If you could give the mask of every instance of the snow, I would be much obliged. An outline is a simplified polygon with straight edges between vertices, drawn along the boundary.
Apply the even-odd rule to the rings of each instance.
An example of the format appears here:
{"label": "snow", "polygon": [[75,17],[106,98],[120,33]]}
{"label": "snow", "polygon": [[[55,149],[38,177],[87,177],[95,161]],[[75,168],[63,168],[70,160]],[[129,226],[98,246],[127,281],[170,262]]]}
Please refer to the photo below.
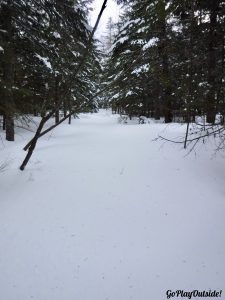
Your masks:
{"label": "snow", "polygon": [[141,125],[117,123],[118,115],[113,115],[108,111],[101,111],[96,114],[81,114],[79,119],[74,119],[71,127],[66,123],[40,139],[34,154],[25,171],[21,172],[18,167],[25,155],[21,149],[32,136],[32,132],[17,128],[16,143],[2,141],[0,153],[1,161],[9,161],[6,169],[0,173],[0,187],[1,191],[0,212],[0,299],[7,300],[74,300],[129,300],[166,299],[167,290],[223,290],[225,286],[225,262],[224,258],[225,238],[223,231],[225,224],[225,174],[224,158],[218,155],[211,160],[213,144],[202,144],[197,153],[189,155],[177,145],[152,140],[159,135],[165,135],[169,138],[184,134],[186,126],[149,123]]}
{"label": "snow", "polygon": [[137,39],[130,42],[132,43],[130,44],[135,45],[143,45],[144,43],[144,39]]}
{"label": "snow", "polygon": [[82,55],[78,52],[72,51],[72,53],[76,58],[81,56]]}
{"label": "snow", "polygon": [[42,57],[38,54],[36,54],[36,57],[43,62],[46,67],[51,70],[52,70],[52,68],[51,63],[50,63],[48,58]]}
{"label": "snow", "polygon": [[53,36],[57,39],[60,39],[61,37],[61,35],[57,32],[53,32]]}
{"label": "snow", "polygon": [[135,94],[133,91],[129,91],[126,93],[126,97],[129,96],[131,96]]}
{"label": "snow", "polygon": [[201,82],[200,81],[199,86],[203,86],[204,87],[208,85],[208,82],[204,81],[206,82]]}
{"label": "snow", "polygon": [[82,23],[88,31],[92,32],[93,28],[87,23],[83,21],[82,22]]}
{"label": "snow", "polygon": [[119,44],[122,44],[126,42],[129,38],[128,36],[123,36],[125,37],[122,37],[115,42],[109,49],[108,51],[109,53],[113,51],[115,47]]}
{"label": "snow", "polygon": [[0,52],[4,52],[4,50],[0,45]]}
{"label": "snow", "polygon": [[149,71],[150,65],[149,64],[145,64],[137,68],[133,71],[132,70],[132,74],[137,74],[137,75],[141,73],[144,73]]}
{"label": "snow", "polygon": [[133,26],[133,24],[137,24],[141,22],[141,19],[139,18],[135,19],[132,19],[126,22],[125,23],[122,27],[121,30],[122,31],[129,27]]}
{"label": "snow", "polygon": [[146,29],[147,31],[149,27],[148,26],[144,26],[140,28],[137,30],[137,33],[142,33],[146,31]]}
{"label": "snow", "polygon": [[152,47],[156,45],[157,45],[158,41],[159,43],[159,38],[155,37],[151,38],[143,47],[143,50],[147,50],[147,49]]}

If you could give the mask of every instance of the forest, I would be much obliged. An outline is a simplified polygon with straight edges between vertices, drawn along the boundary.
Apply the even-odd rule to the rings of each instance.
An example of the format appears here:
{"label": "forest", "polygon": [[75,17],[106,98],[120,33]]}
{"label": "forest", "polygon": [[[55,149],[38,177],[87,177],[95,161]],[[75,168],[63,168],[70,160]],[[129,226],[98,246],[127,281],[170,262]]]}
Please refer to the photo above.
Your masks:
{"label": "forest", "polygon": [[88,43],[92,29],[88,23],[90,1],[77,1],[73,0],[59,1],[1,1],[0,47],[0,112],[2,116],[2,127],[6,133],[6,140],[14,141],[14,119],[24,119],[29,115],[44,116],[50,111],[54,111],[55,123],[59,122],[63,112],[64,118],[71,110],[75,113],[91,111],[95,111],[100,107],[110,107],[117,113],[133,116],[144,116],[159,119],[163,116],[166,123],[182,120],[186,122],[194,122],[196,116],[205,116],[207,124],[215,124],[217,114],[222,125],[224,121],[225,108],[224,97],[224,46],[225,2],[220,0],[209,1],[199,0],[192,0],[118,1],[123,10],[118,23],[108,22],[105,38],[101,43],[94,38]]}
{"label": "forest", "polygon": [[199,298],[224,299],[225,287],[225,237],[224,233],[225,223],[225,75],[224,70],[225,56],[225,0],[0,0],[0,300],[140,300],[195,299]]}
{"label": "forest", "polygon": [[195,121],[195,116],[206,116],[206,123],[214,124],[216,115],[220,114],[222,123],[224,119],[224,21],[225,1],[190,1],[162,1],[158,1],[129,1],[125,2],[125,10],[124,15],[119,24],[115,24],[116,28],[110,51],[110,56],[106,65],[106,82],[111,84],[108,100],[115,111],[124,112],[129,115],[143,115],[156,118],[164,117],[166,124],[175,121],[177,117],[182,117],[185,122]]}
{"label": "forest", "polygon": [[73,109],[77,112],[95,110],[97,104],[89,99],[98,84],[96,78],[100,71],[99,56],[95,43],[91,40],[90,53],[81,70],[81,62],[85,53],[91,30],[87,20],[88,9],[86,5],[88,1],[1,1],[1,21],[0,25],[1,45],[1,112],[3,119],[3,128],[6,132],[6,138],[9,142],[14,140],[14,119],[19,118],[26,118],[29,114],[45,116],[48,111],[54,110],[55,122],[59,122],[59,111],[63,109],[64,115]]}

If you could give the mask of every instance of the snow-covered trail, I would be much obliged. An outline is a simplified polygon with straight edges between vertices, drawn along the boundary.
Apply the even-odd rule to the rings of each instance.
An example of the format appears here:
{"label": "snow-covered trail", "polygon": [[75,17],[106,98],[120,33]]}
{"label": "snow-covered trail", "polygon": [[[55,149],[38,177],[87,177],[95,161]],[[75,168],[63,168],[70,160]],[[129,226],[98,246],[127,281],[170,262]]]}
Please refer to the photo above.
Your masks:
{"label": "snow-covered trail", "polygon": [[[1,150],[3,157],[10,151],[11,163],[6,171],[0,174],[0,300],[7,300],[128,300],[167,299],[165,291],[183,289],[187,291],[215,289],[220,290],[225,289],[225,231],[225,169],[224,159],[217,157],[210,161],[210,152],[204,151],[201,155],[184,157],[185,153],[176,145],[167,144],[161,147],[161,143],[152,141],[166,126],[158,124],[134,125],[122,125],[117,123],[116,116],[104,111],[97,114],[84,114],[70,126],[64,124],[55,130],[53,134],[40,140],[31,161],[24,172],[18,171],[18,165],[24,157],[24,152],[20,150],[26,143],[21,136],[17,144]],[[173,124],[168,134],[184,130]]]}

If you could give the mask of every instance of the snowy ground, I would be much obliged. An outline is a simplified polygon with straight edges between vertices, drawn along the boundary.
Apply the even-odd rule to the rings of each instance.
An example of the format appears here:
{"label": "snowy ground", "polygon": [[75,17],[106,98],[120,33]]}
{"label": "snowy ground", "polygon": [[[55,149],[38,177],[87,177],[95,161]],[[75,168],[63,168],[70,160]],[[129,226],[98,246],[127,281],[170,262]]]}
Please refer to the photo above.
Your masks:
{"label": "snowy ground", "polygon": [[224,290],[221,299],[225,299],[225,233],[225,158],[220,155],[212,158],[212,145],[204,146],[196,153],[185,157],[185,152],[177,145],[152,141],[160,132],[172,136],[183,133],[185,128],[175,124],[166,129],[164,124],[127,125],[117,123],[117,116],[112,116],[109,112],[101,111],[100,113],[83,115],[71,125],[64,124],[40,140],[31,161],[23,173],[17,168],[26,154],[21,149],[33,134],[19,129],[16,143],[1,143],[1,161],[7,159],[10,164],[0,176],[0,300],[129,300],[166,300],[166,290]]}

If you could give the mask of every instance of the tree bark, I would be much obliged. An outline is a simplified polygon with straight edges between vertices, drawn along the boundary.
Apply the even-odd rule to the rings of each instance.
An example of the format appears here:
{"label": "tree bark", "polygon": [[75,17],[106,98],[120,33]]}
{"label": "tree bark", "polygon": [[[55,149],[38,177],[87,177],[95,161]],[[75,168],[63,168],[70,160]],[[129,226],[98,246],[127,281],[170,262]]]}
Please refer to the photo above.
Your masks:
{"label": "tree bark", "polygon": [[159,17],[160,15],[161,30],[160,34],[161,36],[160,51],[159,55],[160,54],[162,61],[162,104],[164,108],[164,111],[165,123],[171,123],[173,118],[172,112],[171,93],[170,81],[169,66],[169,62],[167,46],[168,45],[167,34],[166,12],[166,5],[165,0],[161,0],[159,10],[160,8]]}
{"label": "tree bark", "polygon": [[215,109],[216,103],[216,68],[217,70],[216,62],[216,53],[217,39],[216,34],[217,34],[216,30],[217,24],[217,14],[218,10],[219,2],[218,0],[212,0],[214,1],[210,1],[211,5],[210,10],[210,22],[209,35],[208,56],[208,82],[209,90],[206,97],[206,112],[207,122],[210,123],[214,124],[215,122],[216,113],[217,113]]}
{"label": "tree bark", "polygon": [[20,165],[20,170],[24,170],[36,146],[37,141],[40,135],[44,125],[50,118],[53,114],[54,113],[50,113],[50,114],[42,118],[42,119],[38,127],[35,135],[33,139],[31,140],[28,152],[21,166]]}
{"label": "tree bark", "polygon": [[6,136],[6,140],[9,141],[14,141],[14,119],[12,115],[6,114],[5,119]]}
{"label": "tree bark", "polygon": [[156,106],[154,112],[154,119],[156,120],[160,120],[160,110],[158,106]]}
{"label": "tree bark", "polygon": [[71,125],[72,121],[72,116],[71,112],[72,112],[71,104],[71,100],[72,99],[68,98],[68,105],[69,113],[68,124]]}
{"label": "tree bark", "polygon": [[55,121],[56,125],[58,123],[60,119],[59,112],[60,101],[59,100],[59,78],[57,74],[55,77],[55,102],[54,100],[55,104]]}
{"label": "tree bark", "polygon": [[66,98],[66,96],[63,101],[63,113],[64,117],[66,117],[68,108],[68,106],[67,102],[68,102]]}
{"label": "tree bark", "polygon": [[2,129],[5,130],[6,128],[6,121],[5,114],[3,114],[3,122]]}
{"label": "tree bark", "polygon": [[[56,124],[49,127],[49,128],[42,132],[39,132],[38,137],[37,135],[37,139],[48,133],[48,132],[52,130],[56,127],[62,123],[67,119],[71,117],[74,113],[74,111],[71,112],[62,119]],[[25,151],[27,151],[31,146],[35,138],[36,138],[36,133],[35,136],[32,140],[31,139],[28,143],[23,149]]]}
{"label": "tree bark", "polygon": [[3,15],[3,27],[6,32],[4,36],[4,47],[3,70],[3,78],[4,84],[3,97],[4,102],[3,106],[5,113],[5,122],[6,136],[6,140],[10,141],[14,141],[14,106],[13,93],[12,89],[14,81],[14,56],[13,35],[12,12],[10,5],[2,5]]}

